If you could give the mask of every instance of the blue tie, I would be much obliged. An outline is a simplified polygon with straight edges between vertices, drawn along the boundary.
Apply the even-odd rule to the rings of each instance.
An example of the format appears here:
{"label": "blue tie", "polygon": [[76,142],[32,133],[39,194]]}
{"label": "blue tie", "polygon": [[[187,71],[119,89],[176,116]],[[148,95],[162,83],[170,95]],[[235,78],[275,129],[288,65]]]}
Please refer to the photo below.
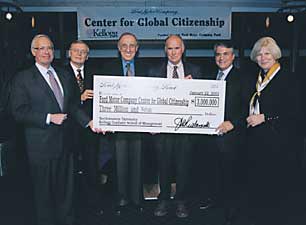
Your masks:
{"label": "blue tie", "polygon": [[216,80],[221,80],[224,75],[225,74],[221,71],[219,71],[219,74],[218,72]]}

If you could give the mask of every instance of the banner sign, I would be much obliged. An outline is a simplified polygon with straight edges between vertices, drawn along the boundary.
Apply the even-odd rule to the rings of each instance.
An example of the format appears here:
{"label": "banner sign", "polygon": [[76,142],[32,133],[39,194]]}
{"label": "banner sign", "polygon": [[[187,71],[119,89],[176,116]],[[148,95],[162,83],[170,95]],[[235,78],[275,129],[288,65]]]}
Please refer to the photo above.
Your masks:
{"label": "banner sign", "polygon": [[164,40],[170,34],[177,34],[181,35],[183,39],[196,40],[231,39],[231,8],[225,7],[173,7],[169,8],[165,7],[98,7],[83,7],[78,9],[78,35],[80,40],[117,40],[123,32],[129,32],[134,33],[139,39],[146,40]]}
{"label": "banner sign", "polygon": [[107,131],[147,132],[164,133],[193,133],[216,134],[216,128],[224,121],[225,87],[226,81],[204,80],[171,79],[163,78],[132,77],[116,76],[94,76],[94,96],[93,117],[94,127]]}

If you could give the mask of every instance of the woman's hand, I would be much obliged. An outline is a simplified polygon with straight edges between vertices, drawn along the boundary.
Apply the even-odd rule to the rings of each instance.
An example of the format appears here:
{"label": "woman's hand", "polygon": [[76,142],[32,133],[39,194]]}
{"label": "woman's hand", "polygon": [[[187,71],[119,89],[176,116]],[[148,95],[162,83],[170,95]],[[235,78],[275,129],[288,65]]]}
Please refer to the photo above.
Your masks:
{"label": "woman's hand", "polygon": [[265,122],[265,118],[264,114],[258,114],[256,115],[249,115],[251,116],[247,117],[246,122],[247,120],[248,128],[250,126],[254,127],[264,122]]}

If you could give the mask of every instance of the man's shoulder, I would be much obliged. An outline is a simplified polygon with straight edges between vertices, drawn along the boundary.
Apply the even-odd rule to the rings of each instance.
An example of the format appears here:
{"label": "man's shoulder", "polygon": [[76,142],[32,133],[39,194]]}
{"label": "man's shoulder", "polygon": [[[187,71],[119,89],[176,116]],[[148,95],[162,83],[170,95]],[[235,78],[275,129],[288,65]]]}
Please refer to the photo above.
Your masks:
{"label": "man's shoulder", "polygon": [[191,74],[193,78],[193,79],[197,79],[202,78],[203,75],[202,74],[201,67],[193,63],[186,61],[187,62],[183,62],[185,75],[187,75]]}
{"label": "man's shoulder", "polygon": [[27,68],[20,71],[15,74],[14,79],[17,80],[15,79],[29,78],[30,75],[36,72],[38,72],[38,70],[36,66],[35,65],[31,65],[33,66]]}
{"label": "man's shoulder", "polygon": [[153,77],[167,77],[167,62],[166,60],[162,60],[161,63],[157,63],[153,65],[150,66],[148,70],[148,76]]}
{"label": "man's shoulder", "polygon": [[62,66],[52,66],[57,73],[60,73],[60,76],[62,74],[66,75],[70,74],[69,70],[67,69],[70,67]]}

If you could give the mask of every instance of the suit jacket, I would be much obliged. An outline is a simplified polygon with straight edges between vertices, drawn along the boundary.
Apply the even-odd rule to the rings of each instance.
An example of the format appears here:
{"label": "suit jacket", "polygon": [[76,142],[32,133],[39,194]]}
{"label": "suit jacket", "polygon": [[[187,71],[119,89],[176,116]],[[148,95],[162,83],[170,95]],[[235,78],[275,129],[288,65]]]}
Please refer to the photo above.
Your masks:
{"label": "suit jacket", "polygon": [[[293,73],[288,72],[281,68],[281,69],[273,78],[270,82],[261,93],[259,100],[260,104],[260,113],[264,113],[266,122],[258,126],[249,129],[253,130],[257,130],[261,129],[261,132],[265,132],[267,136],[272,133],[277,133],[285,137],[294,135],[298,135],[298,128],[302,122],[301,107],[300,105],[302,101],[300,98],[300,92],[298,83],[298,80]],[[253,78],[253,89],[252,94],[256,92],[256,88],[257,74]]]}
{"label": "suit jacket", "polygon": [[[71,77],[66,71],[58,68],[55,68],[64,91],[64,104],[62,112],[50,87],[41,74],[37,67],[35,65],[30,68],[17,74],[13,82],[11,99],[12,113],[17,122],[21,123],[23,125],[25,138],[25,143],[28,154],[30,160],[53,159],[59,157],[64,153],[69,151],[71,146],[70,134],[72,118],[76,119],[84,128],[90,120],[88,116],[79,108],[79,102],[73,87]],[[68,117],[62,125],[46,124],[47,113],[67,113]]]}
{"label": "suit jacket", "polygon": [[[192,78],[195,79],[200,79],[202,74],[201,75],[201,71],[199,67],[191,63],[187,62],[183,62],[183,64],[185,76],[192,75]],[[166,59],[161,65],[160,67],[154,67],[149,70],[149,75],[153,77],[156,77],[167,78],[167,65],[168,61]]]}
{"label": "suit jacket", "polygon": [[[225,152],[233,152],[240,148],[241,143],[244,139],[246,124],[245,120],[247,115],[247,104],[245,98],[246,94],[243,88],[246,84],[243,83],[243,79],[241,77],[241,72],[237,68],[233,67],[230,71],[226,78],[226,83],[225,106],[225,116],[224,121],[229,121],[233,124],[234,128],[233,130],[222,136],[213,136],[214,141],[217,142],[218,148],[219,146],[220,151]],[[217,71],[210,76],[206,78],[210,79],[215,80],[216,78]]]}
{"label": "suit jacket", "polygon": [[[84,68],[84,90],[88,89],[93,90],[93,76],[95,73],[88,68],[85,63]],[[89,117],[92,117],[93,109],[93,100],[91,100],[89,99],[82,103],[81,108],[87,113]],[[79,88],[75,74],[72,67],[69,63],[65,68],[71,75],[73,78],[73,82],[76,94],[77,92],[79,96],[83,93],[80,93]]]}

